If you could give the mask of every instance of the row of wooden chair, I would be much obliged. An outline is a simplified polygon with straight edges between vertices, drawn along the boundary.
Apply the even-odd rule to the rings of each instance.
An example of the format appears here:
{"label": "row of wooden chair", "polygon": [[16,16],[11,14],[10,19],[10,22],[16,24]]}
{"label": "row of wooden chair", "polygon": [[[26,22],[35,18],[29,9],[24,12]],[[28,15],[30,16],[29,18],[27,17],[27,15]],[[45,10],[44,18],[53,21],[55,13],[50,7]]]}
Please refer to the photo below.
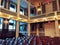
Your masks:
{"label": "row of wooden chair", "polygon": [[18,37],[17,39],[14,37],[12,38],[0,39],[0,45],[60,45],[60,37],[56,37],[52,38],[47,36],[39,36],[41,37],[33,36],[24,36],[22,37]]}

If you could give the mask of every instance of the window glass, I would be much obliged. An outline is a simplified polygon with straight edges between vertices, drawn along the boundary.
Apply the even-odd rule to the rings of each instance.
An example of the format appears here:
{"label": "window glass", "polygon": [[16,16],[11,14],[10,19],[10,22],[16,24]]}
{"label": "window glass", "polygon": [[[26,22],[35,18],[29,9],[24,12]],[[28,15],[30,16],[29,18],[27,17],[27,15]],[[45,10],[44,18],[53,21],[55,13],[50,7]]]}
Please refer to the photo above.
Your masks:
{"label": "window glass", "polygon": [[0,7],[4,7],[4,5],[5,1],[3,0],[1,0],[1,4]]}
{"label": "window glass", "polygon": [[16,21],[14,20],[9,20],[9,31],[15,31],[16,27]]}
{"label": "window glass", "polygon": [[59,11],[60,9],[60,0],[58,0],[59,4]]}
{"label": "window glass", "polygon": [[56,0],[52,2],[53,11],[57,11],[57,5]]}
{"label": "window glass", "polygon": [[19,33],[20,33],[24,35],[28,35],[28,31],[27,28],[28,30],[27,26],[28,28],[27,23],[23,22],[20,22],[19,29]]}
{"label": "window glass", "polygon": [[24,9],[21,8],[20,10],[20,14],[24,15]]}
{"label": "window glass", "polygon": [[46,8],[44,3],[42,6],[42,13],[45,13],[46,12]]}
{"label": "window glass", "polygon": [[16,12],[16,5],[12,3],[10,3],[10,11]]}
{"label": "window glass", "polygon": [[20,26],[20,31],[23,31],[24,29],[23,25]]}
{"label": "window glass", "polygon": [[3,20],[4,19],[0,18],[0,32],[2,30]]}
{"label": "window glass", "polygon": [[15,9],[15,7],[12,3],[10,6]]}
{"label": "window glass", "polygon": [[20,29],[19,27],[20,31],[27,31],[27,23],[23,22],[20,22]]}

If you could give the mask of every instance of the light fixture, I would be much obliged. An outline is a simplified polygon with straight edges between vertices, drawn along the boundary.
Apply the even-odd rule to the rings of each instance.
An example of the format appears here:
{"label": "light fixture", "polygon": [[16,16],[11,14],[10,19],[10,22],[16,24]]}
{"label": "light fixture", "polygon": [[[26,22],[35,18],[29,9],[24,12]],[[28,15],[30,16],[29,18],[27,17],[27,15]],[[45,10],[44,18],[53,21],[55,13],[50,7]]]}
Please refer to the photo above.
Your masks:
{"label": "light fixture", "polygon": [[37,10],[37,11],[41,11],[41,7],[40,6]]}
{"label": "light fixture", "polygon": [[19,20],[23,18],[17,17],[17,20]]}
{"label": "light fixture", "polygon": [[35,19],[34,18],[34,22],[37,22],[39,20]]}
{"label": "light fixture", "polygon": [[0,14],[1,15],[2,15],[1,11]]}
{"label": "light fixture", "polygon": [[37,6],[37,11],[41,11],[42,9],[41,8],[41,4],[40,2],[38,8]]}
{"label": "light fixture", "polygon": [[9,15],[9,18],[12,18],[14,16]]}
{"label": "light fixture", "polygon": [[0,17],[2,17],[2,13],[0,11]]}
{"label": "light fixture", "polygon": [[6,20],[3,22],[6,24],[8,24],[8,21]]}
{"label": "light fixture", "polygon": [[55,20],[57,20],[59,18],[56,16],[54,16]]}
{"label": "light fixture", "polygon": [[60,30],[60,25],[58,27]]}
{"label": "light fixture", "polygon": [[43,18],[44,21],[47,21],[47,18]]}

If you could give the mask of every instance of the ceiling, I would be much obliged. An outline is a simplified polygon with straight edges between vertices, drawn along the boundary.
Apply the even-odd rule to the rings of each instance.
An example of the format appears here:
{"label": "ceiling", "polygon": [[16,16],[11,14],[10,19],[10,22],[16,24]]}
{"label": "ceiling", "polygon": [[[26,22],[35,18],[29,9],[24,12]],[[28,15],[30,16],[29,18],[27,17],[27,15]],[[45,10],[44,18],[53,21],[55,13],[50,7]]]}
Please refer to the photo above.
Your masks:
{"label": "ceiling", "polygon": [[36,7],[40,5],[38,4],[43,4],[48,3],[52,1],[55,1],[53,0],[30,0],[30,2]]}
{"label": "ceiling", "polygon": [[[27,0],[20,0],[20,6],[24,8],[28,8],[28,4]],[[11,0],[17,4],[18,0]],[[31,7],[34,7],[32,4]]]}
{"label": "ceiling", "polygon": [[[31,6],[29,7],[35,7],[39,6],[39,4],[43,3],[47,3],[55,0],[30,0]],[[20,0],[20,5],[25,8],[28,8],[28,3],[27,2],[29,1],[25,0]],[[11,0],[16,3],[17,3],[17,0]]]}
{"label": "ceiling", "polygon": [[[26,8],[28,7],[27,2],[25,0],[21,0],[20,2],[20,6]],[[17,4],[18,0],[11,0]]]}

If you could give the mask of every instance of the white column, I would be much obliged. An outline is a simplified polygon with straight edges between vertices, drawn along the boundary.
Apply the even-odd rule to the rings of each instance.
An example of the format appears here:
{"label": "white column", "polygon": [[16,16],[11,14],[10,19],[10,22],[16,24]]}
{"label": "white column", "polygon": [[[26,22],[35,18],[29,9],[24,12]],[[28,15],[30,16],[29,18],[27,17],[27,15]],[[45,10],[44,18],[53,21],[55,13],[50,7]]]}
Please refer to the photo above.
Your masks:
{"label": "white column", "polygon": [[[20,10],[20,0],[18,0],[17,5],[17,18],[20,17],[20,12],[19,14]],[[18,38],[19,34],[19,21],[17,21],[16,26],[16,38]]]}
{"label": "white column", "polygon": [[59,0],[56,0],[57,5],[57,9],[59,12]]}
{"label": "white column", "polygon": [[28,36],[30,36],[30,2],[28,0]]}
{"label": "white column", "polygon": [[56,35],[55,36],[59,37],[59,33],[58,24],[57,13],[56,11],[55,14],[55,33]]}
{"label": "white column", "polygon": [[36,15],[38,15],[37,6],[36,8]]}
{"label": "white column", "polygon": [[37,36],[39,36],[39,28],[38,30],[39,26],[37,23]]}
{"label": "white column", "polygon": [[41,15],[42,13],[42,4],[41,6]]}
{"label": "white column", "polygon": [[1,1],[3,0],[0,0],[0,4],[1,6]]}
{"label": "white column", "polygon": [[9,0],[7,0],[6,5],[7,10],[8,8],[9,3],[8,5],[9,1]]}
{"label": "white column", "polygon": [[59,37],[59,33],[58,24],[58,20],[55,20],[55,32],[57,37]]}
{"label": "white column", "polygon": [[30,23],[28,23],[28,36],[30,36]]}
{"label": "white column", "polygon": [[18,38],[19,34],[19,21],[17,21],[16,24],[16,38]]}

